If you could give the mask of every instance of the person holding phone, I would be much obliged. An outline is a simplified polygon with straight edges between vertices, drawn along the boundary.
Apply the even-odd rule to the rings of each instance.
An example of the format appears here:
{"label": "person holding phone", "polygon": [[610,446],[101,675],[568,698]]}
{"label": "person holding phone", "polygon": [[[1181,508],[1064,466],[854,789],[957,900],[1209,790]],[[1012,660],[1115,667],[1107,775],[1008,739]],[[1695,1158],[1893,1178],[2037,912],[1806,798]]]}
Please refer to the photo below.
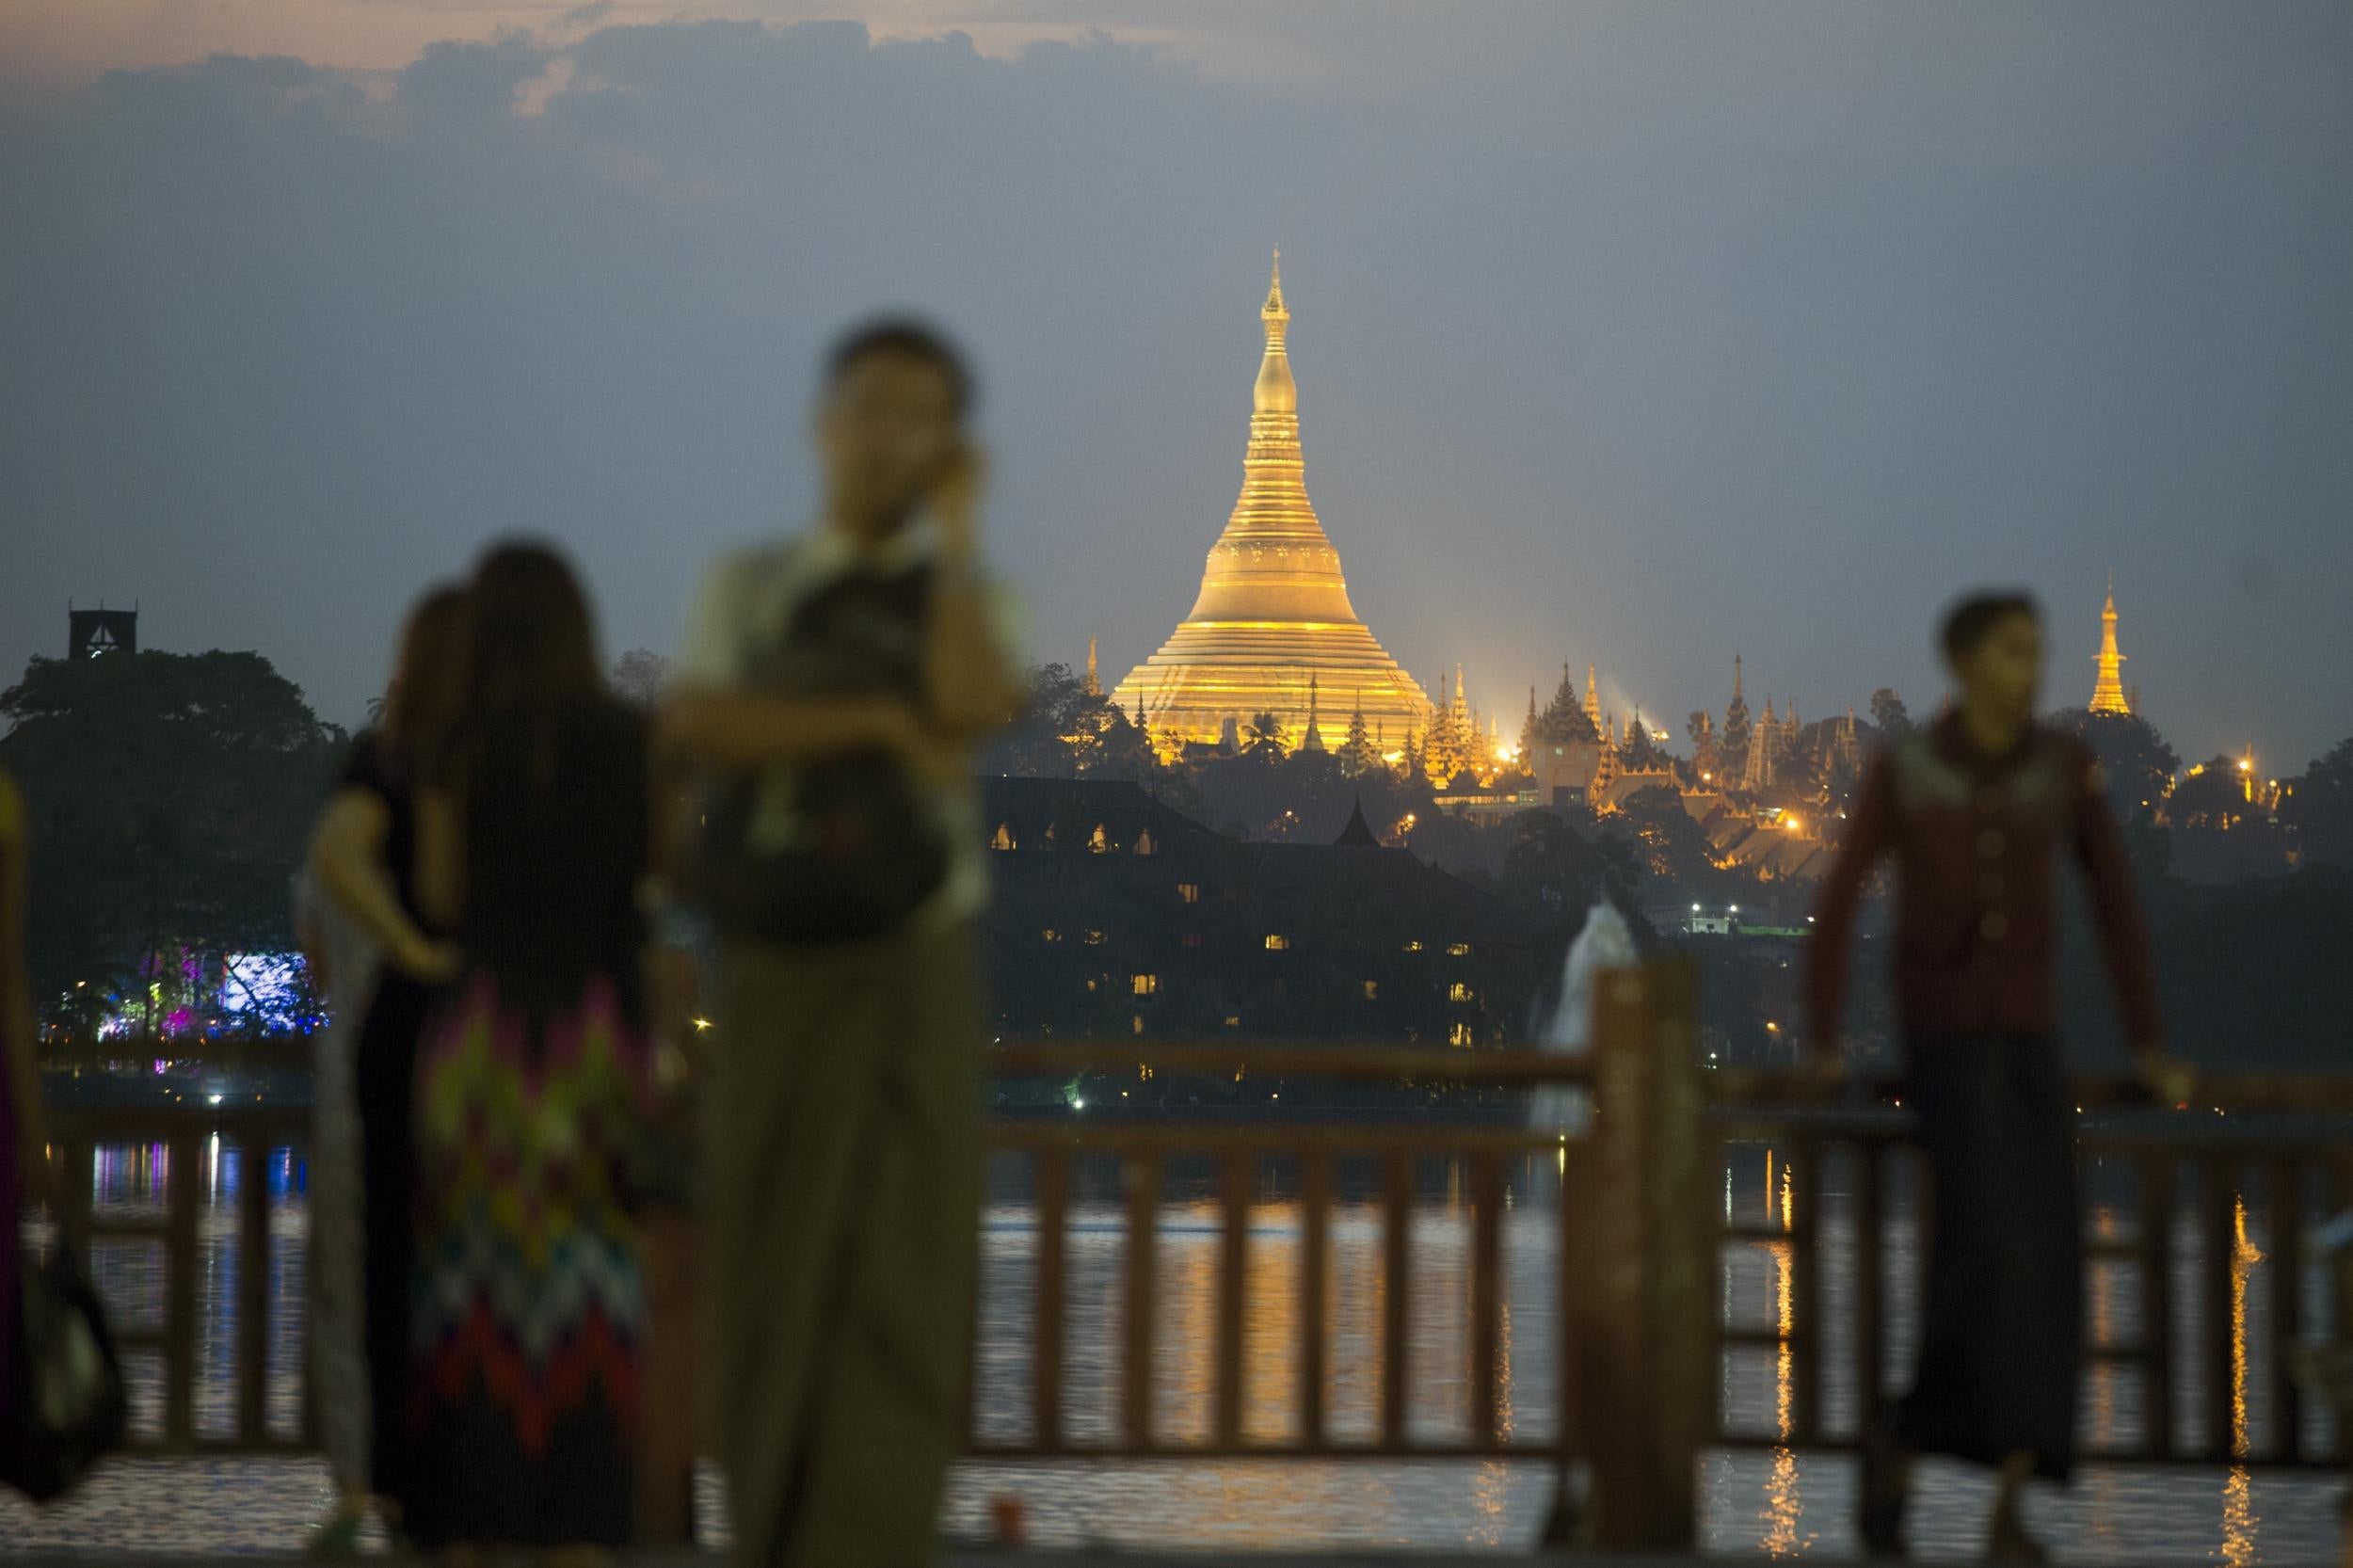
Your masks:
{"label": "person holding phone", "polygon": [[973,924],[985,897],[984,853],[969,764],[972,747],[1017,701],[997,596],[982,572],[977,517],[982,464],[968,426],[971,382],[960,355],[936,332],[917,323],[887,319],[854,329],[829,355],[814,424],[824,490],[820,520],[805,533],[728,558],[713,571],[694,615],[658,735],[667,762],[695,779],[687,878],[717,938],[715,1031],[704,1161],[715,1444],[728,1474],[736,1558],[746,1564],[908,1568],[929,1561],[944,1471],[958,1447],[970,1337],[982,1172],[981,1011]]}

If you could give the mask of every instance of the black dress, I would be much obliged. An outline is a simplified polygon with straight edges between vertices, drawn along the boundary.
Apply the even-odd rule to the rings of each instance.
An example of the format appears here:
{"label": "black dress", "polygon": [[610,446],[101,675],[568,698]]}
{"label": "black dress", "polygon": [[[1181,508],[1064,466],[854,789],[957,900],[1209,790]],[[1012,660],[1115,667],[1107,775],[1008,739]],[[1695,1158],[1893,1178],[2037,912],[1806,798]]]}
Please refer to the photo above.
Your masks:
{"label": "black dress", "polygon": [[[434,988],[385,965],[361,1027],[353,1063],[360,1134],[365,1311],[364,1341],[370,1393],[370,1487],[407,1509],[412,1496],[408,1413],[410,1357],[410,1295],[414,1263],[415,1153],[411,1103],[417,1046],[436,993]],[[376,793],[390,813],[385,861],[402,909],[427,930],[415,892],[416,826],[413,766],[391,742],[373,730],[358,737],[338,785]]]}

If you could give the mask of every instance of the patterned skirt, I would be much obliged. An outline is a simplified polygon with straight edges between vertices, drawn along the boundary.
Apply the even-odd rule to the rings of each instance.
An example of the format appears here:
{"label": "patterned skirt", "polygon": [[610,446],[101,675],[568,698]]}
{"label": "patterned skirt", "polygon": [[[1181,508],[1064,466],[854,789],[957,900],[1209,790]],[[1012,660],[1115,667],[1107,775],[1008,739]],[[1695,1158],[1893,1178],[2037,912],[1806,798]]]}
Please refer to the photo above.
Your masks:
{"label": "patterned skirt", "polygon": [[496,979],[478,971],[459,986],[427,1030],[420,1049],[415,1103],[420,1211],[411,1332],[416,1352],[409,1401],[417,1483],[407,1528],[422,1547],[465,1543],[622,1544],[632,1536],[639,1347],[645,1314],[637,1240],[624,1199],[627,1161],[649,1103],[648,1048],[608,978],[591,978],[573,1008],[536,1021],[503,1000]]}

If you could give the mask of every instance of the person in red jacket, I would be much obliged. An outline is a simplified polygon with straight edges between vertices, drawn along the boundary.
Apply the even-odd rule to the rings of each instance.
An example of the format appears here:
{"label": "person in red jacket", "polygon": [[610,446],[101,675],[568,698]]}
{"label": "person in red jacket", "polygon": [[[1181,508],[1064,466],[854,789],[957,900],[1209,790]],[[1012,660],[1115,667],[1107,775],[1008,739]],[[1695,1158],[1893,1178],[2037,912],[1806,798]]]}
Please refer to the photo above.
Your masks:
{"label": "person in red jacket", "polygon": [[1865,1439],[1860,1524],[1873,1553],[1898,1553],[1911,1459],[1924,1452],[1949,1455],[1999,1468],[1989,1555],[1996,1560],[2043,1560],[2022,1521],[2018,1495],[2030,1476],[2065,1481],[2073,1462],[2082,1264],[2074,1157],[2074,1109],[2057,1037],[2055,860],[2077,860],[2089,886],[2115,991],[2144,1081],[2169,1104],[2187,1097],[2186,1076],[2165,1056],[2146,934],[2096,759],[2082,743],[2033,721],[2042,654],[2039,610],[2023,592],[1968,597],[1946,616],[1942,648],[1960,689],[1950,712],[1875,758],[1817,914],[1807,984],[1812,1045],[1822,1062],[1837,1064],[1850,929],[1866,881],[1882,856],[1895,863],[1895,971],[1908,1061],[1906,1103],[1915,1109],[1935,1192],[1928,1293],[1914,1388]]}

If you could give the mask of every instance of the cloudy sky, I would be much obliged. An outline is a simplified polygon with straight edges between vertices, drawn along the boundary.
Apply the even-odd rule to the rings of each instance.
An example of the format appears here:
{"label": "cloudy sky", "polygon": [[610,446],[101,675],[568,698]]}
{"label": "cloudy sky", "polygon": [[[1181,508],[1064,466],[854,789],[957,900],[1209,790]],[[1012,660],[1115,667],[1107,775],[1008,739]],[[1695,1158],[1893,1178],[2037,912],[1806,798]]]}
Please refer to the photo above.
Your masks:
{"label": "cloudy sky", "polygon": [[1461,661],[1475,700],[1513,714],[1569,660],[1600,663],[1612,702],[1670,722],[1726,697],[1734,649],[1747,654],[1751,692],[1830,713],[1883,683],[1934,702],[1929,624],[1954,590],[1985,579],[2031,584],[2056,610],[2054,698],[2088,696],[2100,596],[2112,567],[2143,707],[2189,759],[2249,743],[2284,773],[2353,729],[2346,586],[2353,574],[2353,8],[2295,6],[1429,5],[1221,0],[0,0],[0,671],[63,646],[66,602],[139,603],[149,646],[260,648],[341,722],[375,693],[406,600],[504,532],[560,539],[594,582],[609,650],[669,647],[702,562],[807,512],[804,412],[814,356],[841,322],[885,305],[932,312],[968,341],[984,371],[999,556],[1027,595],[1035,654],[1076,662],[1096,632],[1110,676],[1149,652],[1184,611],[1237,488],[1269,246],[1282,244],[1312,491],[1374,631],[1425,679]]}

